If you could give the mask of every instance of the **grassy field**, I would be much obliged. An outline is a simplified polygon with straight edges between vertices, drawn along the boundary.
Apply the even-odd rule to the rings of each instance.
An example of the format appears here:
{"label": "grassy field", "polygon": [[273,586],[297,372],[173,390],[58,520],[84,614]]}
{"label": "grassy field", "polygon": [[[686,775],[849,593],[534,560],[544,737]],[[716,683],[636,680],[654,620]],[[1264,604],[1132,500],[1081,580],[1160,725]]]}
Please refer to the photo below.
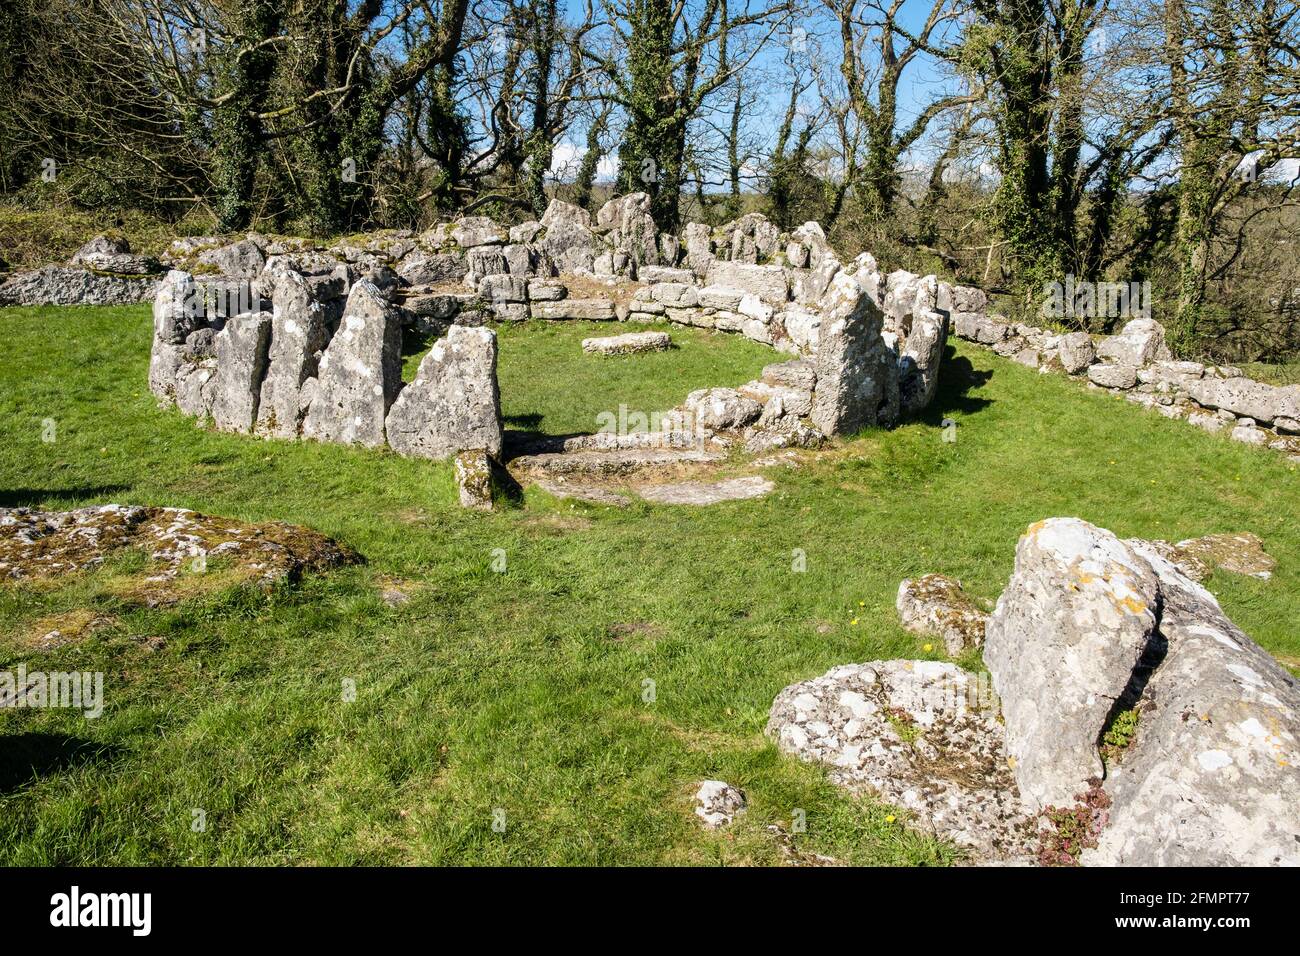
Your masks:
{"label": "grassy field", "polygon": [[[807,815],[794,846],[861,864],[945,864],[955,855],[882,806],[842,795],[817,768],[780,755],[762,736],[768,707],[780,688],[844,662],[934,655],[899,627],[892,603],[900,579],[933,570],[957,575],[976,596],[995,599],[1010,573],[1018,534],[1041,517],[1075,514],[1122,534],[1177,539],[1213,532],[1254,530],[1280,564],[1270,582],[1218,574],[1208,582],[1236,622],[1294,669],[1300,662],[1300,473],[1280,455],[1248,448],[963,345],[946,366],[940,396],[924,421],[861,437],[799,469],[772,469],[778,490],[766,499],[697,509],[636,504],[624,510],[563,503],[531,489],[520,504],[486,515],[458,509],[450,467],[335,446],[272,442],[209,432],[155,405],[147,391],[148,309],[0,309],[0,504],[59,508],[110,501],[180,506],[251,520],[281,519],[314,527],[361,551],[368,563],[268,593],[229,587],[159,610],[125,604],[111,586],[132,558],[56,586],[0,585],[0,669],[103,670],[106,712],[96,721],[64,711],[0,711],[0,864],[779,863],[782,854],[767,827]],[[577,344],[593,327],[531,325],[503,330],[500,375],[508,427],[561,432],[591,429],[600,410],[666,408],[696,387],[744,382],[772,353],[738,338],[674,328],[679,350],[635,359],[583,358]],[[692,783],[720,777],[747,790],[751,809],[728,833],[704,833],[691,816]],[[45,620],[88,610],[102,625],[79,643],[40,653],[31,642]],[[956,444],[940,441],[941,417],[958,421]],[[406,590],[411,600],[393,607],[380,598],[384,588]],[[793,549],[807,553],[807,572],[792,572]],[[492,571],[493,549],[505,549],[506,573]],[[356,681],[356,701],[343,701],[343,680]]]}

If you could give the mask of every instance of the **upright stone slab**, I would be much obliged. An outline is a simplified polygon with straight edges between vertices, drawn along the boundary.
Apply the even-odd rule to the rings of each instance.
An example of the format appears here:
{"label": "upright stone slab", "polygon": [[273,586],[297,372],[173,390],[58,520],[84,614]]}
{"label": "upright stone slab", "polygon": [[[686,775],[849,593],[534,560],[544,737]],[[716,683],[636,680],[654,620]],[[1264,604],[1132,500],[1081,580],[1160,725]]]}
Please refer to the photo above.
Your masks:
{"label": "upright stone slab", "polygon": [[216,375],[211,413],[214,426],[219,430],[242,433],[250,433],[257,416],[262,382],[266,371],[272,324],[271,313],[260,312],[230,318],[215,337]]}
{"label": "upright stone slab", "polygon": [[1099,737],[1117,701],[1129,690],[1136,667],[1155,639],[1160,588],[1150,565],[1111,533],[1076,518],[1052,518],[1031,526],[1017,546],[1014,572],[986,627],[984,659],[1003,707],[1007,744],[1022,797],[1034,807],[1069,806],[1104,772],[1098,749]]}
{"label": "upright stone slab", "polygon": [[162,280],[155,295],[153,307],[154,330],[149,371],[149,389],[164,404],[175,403],[177,374],[184,361],[184,349],[186,338],[200,327],[206,324],[193,276],[187,272],[172,269]]}
{"label": "upright stone slab", "polygon": [[496,371],[497,353],[496,335],[492,330],[452,325],[444,339],[438,340],[421,362],[415,379],[402,390],[388,415],[387,433],[389,445],[403,456],[439,459],[464,451],[482,450],[493,456],[499,455],[502,443],[502,427]]}
{"label": "upright stone slab", "polygon": [[326,312],[305,278],[297,272],[287,271],[275,275],[272,296],[272,328],[268,370],[262,385],[256,427],[257,433],[284,438],[298,437],[306,410],[302,394],[303,384],[317,374],[320,355],[327,343]]}
{"label": "upright stone slab", "polygon": [[946,343],[947,327],[947,315],[936,311],[920,311],[914,315],[911,327],[901,352],[899,366],[899,385],[901,412],[909,415],[918,413],[930,404],[937,390],[941,362]]}
{"label": "upright stone slab", "polygon": [[884,385],[889,373],[885,363],[892,363],[892,355],[881,338],[882,314],[860,284],[848,273],[840,272],[833,281],[821,303],[822,315],[815,358],[816,380],[811,418],[814,425],[825,435],[848,434],[879,423],[878,412],[885,396]]}
{"label": "upright stone slab", "polygon": [[387,302],[373,283],[363,280],[354,286],[348,298],[341,324],[320,361],[319,373],[303,426],[303,436],[315,439],[376,447],[384,445],[384,420],[401,386],[401,317]]}

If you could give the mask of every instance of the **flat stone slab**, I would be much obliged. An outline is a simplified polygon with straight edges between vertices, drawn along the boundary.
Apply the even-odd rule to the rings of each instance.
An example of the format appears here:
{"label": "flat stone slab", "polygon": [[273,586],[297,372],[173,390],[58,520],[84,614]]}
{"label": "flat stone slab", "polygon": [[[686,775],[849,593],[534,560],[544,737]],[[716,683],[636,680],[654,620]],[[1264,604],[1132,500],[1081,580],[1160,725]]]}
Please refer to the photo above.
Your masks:
{"label": "flat stone slab", "polygon": [[585,451],[535,454],[517,457],[510,462],[512,470],[549,477],[568,476],[614,477],[632,475],[639,472],[668,470],[677,467],[710,464],[724,460],[726,456],[723,452],[651,448],[639,448],[615,451]]}
{"label": "flat stone slab", "polygon": [[590,354],[617,355],[631,354],[667,350],[671,345],[671,338],[666,332],[648,331],[647,332],[631,333],[605,337],[587,338],[582,341],[583,351]]}
{"label": "flat stone slab", "polygon": [[760,476],[748,476],[716,482],[690,481],[666,484],[642,486],[634,490],[645,500],[660,504],[709,505],[727,501],[745,500],[763,497],[773,491],[775,486],[771,480]]}
{"label": "flat stone slab", "polygon": [[588,503],[620,507],[625,507],[631,504],[631,499],[600,485],[592,483],[545,479],[536,482],[536,486],[558,498],[580,500]]}
{"label": "flat stone slab", "polygon": [[836,667],[819,677],[784,688],[774,701],[766,731],[782,751],[827,766],[831,781],[856,793],[867,793],[912,813],[911,822],[966,849],[978,863],[1023,858],[1031,852],[1035,838],[1034,813],[1021,801],[1009,767],[995,698],[977,676],[948,663],[919,660],[884,660]]}

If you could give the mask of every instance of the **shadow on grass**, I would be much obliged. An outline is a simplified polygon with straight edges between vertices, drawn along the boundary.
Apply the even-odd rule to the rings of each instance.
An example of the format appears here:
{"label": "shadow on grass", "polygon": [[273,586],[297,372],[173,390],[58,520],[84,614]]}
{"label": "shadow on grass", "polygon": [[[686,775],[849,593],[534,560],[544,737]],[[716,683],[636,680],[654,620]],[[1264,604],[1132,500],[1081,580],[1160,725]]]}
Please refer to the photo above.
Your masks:
{"label": "shadow on grass", "polygon": [[947,346],[939,375],[939,381],[935,396],[921,417],[926,424],[940,425],[948,413],[958,411],[966,415],[974,414],[992,404],[992,400],[969,395],[970,391],[984,386],[993,376],[993,370],[975,369],[969,358],[956,356],[953,347]]}
{"label": "shadow on grass", "polygon": [[34,732],[0,737],[0,794],[8,794],[45,776],[58,773],[94,762],[111,761],[119,755],[120,748],[81,738],[49,733]]}
{"label": "shadow on grass", "polygon": [[112,495],[131,490],[132,486],[117,484],[113,485],[87,486],[66,488],[35,489],[29,488],[0,489],[0,507],[38,507],[49,499],[81,499]]}

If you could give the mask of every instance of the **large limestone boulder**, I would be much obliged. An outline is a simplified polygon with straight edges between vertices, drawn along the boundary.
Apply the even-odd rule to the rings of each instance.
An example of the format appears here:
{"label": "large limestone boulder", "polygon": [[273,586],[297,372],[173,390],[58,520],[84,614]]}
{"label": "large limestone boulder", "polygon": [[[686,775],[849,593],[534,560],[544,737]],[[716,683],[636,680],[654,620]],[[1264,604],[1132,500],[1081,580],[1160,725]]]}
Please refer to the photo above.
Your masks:
{"label": "large limestone boulder", "polygon": [[756,264],[771,258],[779,249],[780,229],[762,214],[756,212],[747,214],[719,228],[720,233],[724,236],[729,260],[740,263]]}
{"label": "large limestone boulder", "polygon": [[502,426],[496,370],[497,356],[496,334],[491,330],[453,325],[443,339],[437,341],[421,362],[415,379],[402,390],[388,415],[387,434],[389,445],[404,456],[440,459],[464,451],[484,451],[493,456],[501,454]]}
{"label": "large limestone boulder", "polygon": [[266,312],[230,317],[214,338],[216,357],[216,380],[211,409],[212,424],[219,430],[243,433],[250,433],[257,418],[261,385],[266,369],[272,329],[272,315]]}
{"label": "large limestone boulder", "polygon": [[1285,390],[1243,377],[1236,377],[1224,379],[1206,377],[1189,382],[1187,388],[1189,396],[1199,404],[1211,408],[1223,409],[1238,415],[1268,423],[1280,416],[1285,417],[1284,400],[1289,397]]}
{"label": "large limestone boulder", "polygon": [[506,230],[489,218],[482,216],[473,216],[457,219],[450,231],[451,238],[460,248],[468,249],[486,245],[497,245],[505,243],[508,237]]}
{"label": "large limestone boulder", "polygon": [[815,362],[816,381],[811,418],[813,425],[826,435],[847,434],[878,424],[881,405],[887,399],[886,388],[891,369],[896,369],[896,359],[881,337],[883,316],[870,297],[848,273],[840,272],[821,302],[821,318]]}
{"label": "large limestone boulder", "polygon": [[738,429],[756,420],[762,412],[762,404],[732,388],[711,388],[692,391],[687,397],[683,407],[693,414],[696,425],[709,429]]}
{"label": "large limestone boulder", "polygon": [[284,438],[297,438],[307,409],[304,393],[305,382],[317,375],[320,358],[328,339],[326,307],[304,275],[287,270],[276,276],[272,297],[271,338],[266,375],[262,383],[256,426],[257,433]]}
{"label": "large limestone boulder", "polygon": [[1153,319],[1134,319],[1127,323],[1119,333],[1102,340],[1097,347],[1097,357],[1121,365],[1140,367],[1158,360],[1168,360],[1171,356],[1165,341],[1165,331],[1162,325]]}
{"label": "large limestone boulder", "polygon": [[349,295],[340,326],[321,358],[311,400],[303,424],[303,436],[319,440],[378,447],[385,442],[384,420],[401,387],[401,317],[372,282],[363,280],[355,285]]}
{"label": "large limestone boulder", "polygon": [[1037,808],[1067,806],[1105,772],[1096,745],[1109,714],[1131,688],[1134,672],[1155,639],[1158,617],[1158,583],[1150,565],[1110,533],[1076,518],[1052,518],[1031,527],[1018,544],[1013,574],[986,627],[984,658],[1003,706],[1008,751],[1015,762],[1014,773],[1024,798]]}
{"label": "large limestone boulder", "polygon": [[1300,866],[1300,683],[1226,617],[1213,596],[1140,540],[1125,543],[1151,566],[1159,584],[1159,641],[1154,650],[1160,660],[1142,689],[1136,731],[1131,743],[1108,765],[1105,788],[1112,801],[1109,825],[1101,831],[1096,847],[1083,853],[1084,864],[1159,866]]}
{"label": "large limestone boulder", "polygon": [[1086,332],[1079,331],[1062,335],[1058,344],[1058,355],[1063,368],[1068,374],[1076,375],[1086,370],[1096,358],[1096,348],[1091,336]]}

